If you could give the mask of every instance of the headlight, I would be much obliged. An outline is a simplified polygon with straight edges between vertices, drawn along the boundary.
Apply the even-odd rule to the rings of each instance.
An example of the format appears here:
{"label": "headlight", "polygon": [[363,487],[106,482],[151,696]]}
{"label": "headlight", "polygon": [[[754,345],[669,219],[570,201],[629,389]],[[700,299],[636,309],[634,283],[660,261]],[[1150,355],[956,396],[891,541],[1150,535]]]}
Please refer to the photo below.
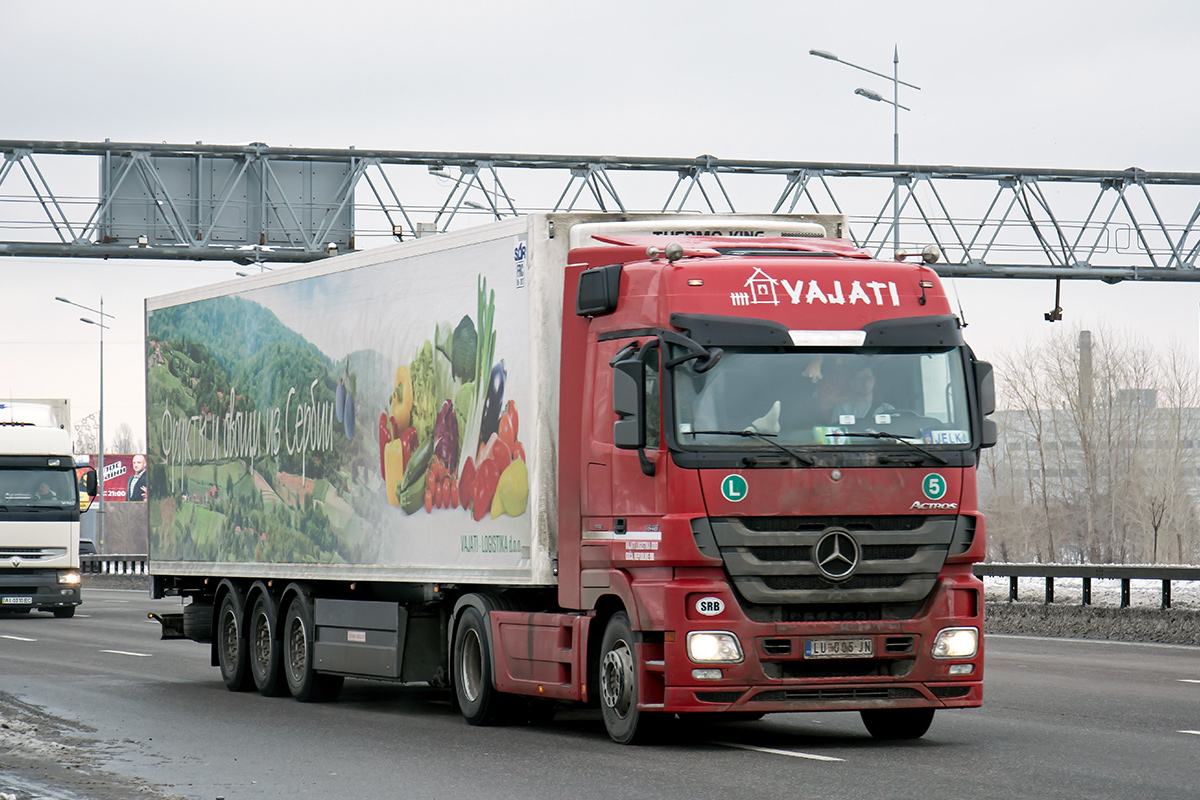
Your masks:
{"label": "headlight", "polygon": [[936,636],[932,648],[931,655],[938,659],[963,659],[975,656],[978,646],[978,629],[971,627],[949,628],[941,630]]}
{"label": "headlight", "polygon": [[743,655],[738,639],[734,634],[726,632],[710,632],[701,631],[688,633],[687,646],[689,658],[693,661],[699,663],[737,663],[743,661]]}
{"label": "headlight", "polygon": [[81,581],[80,573],[76,571],[60,571],[58,574],[58,584],[78,585]]}

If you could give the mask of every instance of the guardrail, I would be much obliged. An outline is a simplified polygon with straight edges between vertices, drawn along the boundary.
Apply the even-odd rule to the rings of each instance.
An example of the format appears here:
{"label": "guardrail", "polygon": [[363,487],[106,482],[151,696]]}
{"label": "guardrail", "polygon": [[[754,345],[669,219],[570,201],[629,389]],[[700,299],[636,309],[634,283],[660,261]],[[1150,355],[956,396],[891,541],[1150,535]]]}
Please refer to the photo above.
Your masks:
{"label": "guardrail", "polygon": [[975,564],[974,571],[977,576],[1009,577],[1009,603],[1018,600],[1018,578],[1045,578],[1045,604],[1054,603],[1054,580],[1060,578],[1082,578],[1082,605],[1091,605],[1092,581],[1096,579],[1116,579],[1121,581],[1120,608],[1128,608],[1131,603],[1131,580],[1161,580],[1162,609],[1171,608],[1171,581],[1200,581],[1200,568],[1172,566],[1168,567],[1114,565],[984,564]]}
{"label": "guardrail", "polygon": [[130,575],[146,575],[148,557],[144,554],[91,554],[80,556],[81,573],[87,574]]}
{"label": "guardrail", "polygon": [[[1173,581],[1200,581],[1200,567],[1158,567],[1154,566],[1011,564],[984,563],[975,565],[974,572],[979,577],[1009,577],[1008,602],[1018,601],[1019,578],[1044,578],[1044,603],[1054,603],[1054,580],[1076,578],[1082,580],[1081,605],[1091,605],[1092,581],[1098,579],[1112,579],[1121,581],[1120,608],[1131,606],[1131,580],[1161,580],[1162,609],[1171,608],[1171,585]],[[144,554],[95,554],[81,556],[81,571],[88,574],[131,575],[146,575],[148,557]]]}

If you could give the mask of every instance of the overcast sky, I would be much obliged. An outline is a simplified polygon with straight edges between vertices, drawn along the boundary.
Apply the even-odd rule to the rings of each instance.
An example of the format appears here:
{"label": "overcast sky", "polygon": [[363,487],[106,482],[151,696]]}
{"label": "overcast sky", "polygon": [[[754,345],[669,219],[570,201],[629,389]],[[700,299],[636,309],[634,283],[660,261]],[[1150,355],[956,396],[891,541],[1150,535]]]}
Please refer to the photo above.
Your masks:
{"label": "overcast sky", "polygon": [[[6,76],[0,139],[238,144],[259,141],[278,146],[596,154],[886,163],[892,160],[891,110],[853,95],[859,85],[888,94],[888,83],[807,54],[815,47],[875,70],[890,73],[893,47],[899,46],[901,79],[923,87],[902,97],[901,161],[910,164],[1200,171],[1200,106],[1191,100],[1200,7],[1188,3],[898,2],[577,2],[263,2],[214,0],[204,3],[69,0],[62,4],[4,2],[0,70]],[[115,314],[105,347],[106,439],[124,422],[143,438],[142,318],[144,297],[234,277],[234,265],[0,259],[0,395],[70,397],[76,420],[98,406],[98,329],[79,322],[79,312],[53,300],[59,294]],[[1193,283],[1108,285],[1074,281],[1063,286],[1064,326],[1101,327],[1164,347],[1177,343],[1197,353],[1199,285]],[[1053,282],[954,281],[976,351],[993,359],[1015,343],[1051,334],[1041,315],[1053,306]]]}

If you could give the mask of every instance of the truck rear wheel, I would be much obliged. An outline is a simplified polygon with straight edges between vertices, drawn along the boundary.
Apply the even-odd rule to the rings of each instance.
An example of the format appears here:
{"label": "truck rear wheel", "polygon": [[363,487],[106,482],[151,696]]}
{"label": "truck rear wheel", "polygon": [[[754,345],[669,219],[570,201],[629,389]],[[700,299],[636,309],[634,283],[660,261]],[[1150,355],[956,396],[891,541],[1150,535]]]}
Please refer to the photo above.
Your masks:
{"label": "truck rear wheel", "polygon": [[344,684],[344,677],[317,673],[314,668],[315,661],[313,641],[314,627],[312,614],[307,597],[296,595],[291,600],[284,621],[282,640],[282,663],[288,689],[294,698],[301,702],[323,702],[335,700]]}
{"label": "truck rear wheel", "polygon": [[660,729],[665,719],[664,714],[638,710],[638,700],[640,691],[639,672],[635,647],[635,639],[627,614],[622,610],[611,617],[603,635],[598,673],[601,712],[607,732],[614,741],[621,744],[636,744],[644,742],[652,734]]}
{"label": "truck rear wheel", "polygon": [[934,709],[928,708],[916,709],[877,709],[860,711],[863,723],[873,738],[883,740],[904,740],[919,739],[928,731],[934,716]]}
{"label": "truck rear wheel", "polygon": [[464,718],[470,725],[492,725],[503,721],[508,710],[508,697],[494,689],[492,675],[492,656],[490,650],[485,619],[479,610],[473,607],[467,607],[461,616],[455,634],[453,657],[453,678],[456,698]]}
{"label": "truck rear wheel", "polygon": [[288,693],[287,684],[281,679],[282,663],[280,643],[276,635],[276,605],[267,594],[260,594],[255,601],[250,618],[248,642],[249,648],[249,664],[255,686],[263,696],[277,696]]}
{"label": "truck rear wheel", "polygon": [[242,603],[232,590],[221,601],[217,624],[216,650],[218,663],[224,683],[230,691],[241,692],[253,688],[253,681],[248,669],[245,640],[241,635]]}

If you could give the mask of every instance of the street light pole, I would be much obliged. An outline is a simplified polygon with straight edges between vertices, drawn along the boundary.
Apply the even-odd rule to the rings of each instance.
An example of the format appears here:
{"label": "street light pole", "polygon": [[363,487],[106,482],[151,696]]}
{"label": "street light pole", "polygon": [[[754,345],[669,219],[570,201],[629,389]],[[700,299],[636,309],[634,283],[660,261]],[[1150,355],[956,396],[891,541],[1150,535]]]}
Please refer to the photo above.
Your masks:
{"label": "street light pole", "polygon": [[[861,88],[855,89],[855,94],[877,102],[884,102],[893,106],[893,165],[899,166],[899,147],[898,114],[899,110],[911,110],[899,103],[899,86],[903,85],[919,91],[921,87],[899,80],[898,75],[898,44],[894,47],[893,72],[891,76],[865,68],[842,59],[830,52],[821,50],[810,50],[810,55],[834,61],[885,79],[893,83],[893,100],[888,100],[872,90]],[[899,195],[897,174],[893,187],[893,216],[894,250],[900,252]]]}
{"label": "street light pole", "polygon": [[99,322],[82,316],[79,321],[100,327],[99,367],[100,365],[99,385],[98,467],[100,488],[97,515],[97,547],[100,552],[104,552],[103,524],[105,511],[104,486],[104,392],[103,385],[104,363],[104,332],[108,326],[104,324],[104,318],[114,319],[113,315],[103,312],[103,298],[101,294],[98,310],[74,302],[63,297],[55,297],[59,301],[83,309],[91,313],[98,314],[100,318]]}

